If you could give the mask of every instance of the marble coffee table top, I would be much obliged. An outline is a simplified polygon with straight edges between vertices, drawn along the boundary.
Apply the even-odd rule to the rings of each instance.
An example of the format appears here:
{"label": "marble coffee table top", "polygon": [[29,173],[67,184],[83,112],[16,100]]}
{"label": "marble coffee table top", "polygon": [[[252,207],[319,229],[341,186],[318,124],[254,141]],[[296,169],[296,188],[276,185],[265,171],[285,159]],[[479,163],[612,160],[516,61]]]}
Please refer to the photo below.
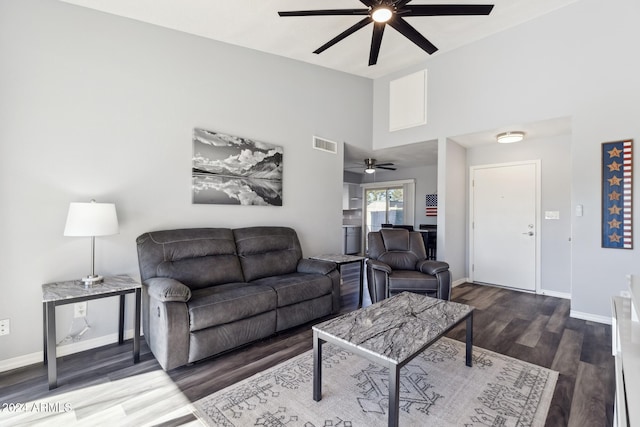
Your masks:
{"label": "marble coffee table top", "polygon": [[472,312],[474,308],[468,305],[442,300],[408,292],[404,292],[365,308],[354,311],[314,326],[313,329],[328,335],[333,339],[341,341],[346,349],[352,346],[394,363],[401,363],[442,336],[450,328]]}

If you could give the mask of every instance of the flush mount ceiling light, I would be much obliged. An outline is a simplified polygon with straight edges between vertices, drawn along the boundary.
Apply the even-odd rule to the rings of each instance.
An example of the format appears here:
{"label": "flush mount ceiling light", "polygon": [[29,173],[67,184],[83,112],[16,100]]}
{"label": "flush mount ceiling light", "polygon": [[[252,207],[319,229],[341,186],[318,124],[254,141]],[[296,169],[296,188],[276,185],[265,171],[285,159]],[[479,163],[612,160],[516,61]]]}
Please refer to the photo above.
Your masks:
{"label": "flush mount ceiling light", "polygon": [[372,10],[371,17],[375,22],[384,23],[390,20],[393,15],[393,13],[391,9],[387,7],[383,6],[376,8]]}
{"label": "flush mount ceiling light", "polygon": [[522,141],[525,135],[525,133],[521,131],[513,131],[509,132],[504,132],[497,135],[496,138],[498,143],[512,143]]}

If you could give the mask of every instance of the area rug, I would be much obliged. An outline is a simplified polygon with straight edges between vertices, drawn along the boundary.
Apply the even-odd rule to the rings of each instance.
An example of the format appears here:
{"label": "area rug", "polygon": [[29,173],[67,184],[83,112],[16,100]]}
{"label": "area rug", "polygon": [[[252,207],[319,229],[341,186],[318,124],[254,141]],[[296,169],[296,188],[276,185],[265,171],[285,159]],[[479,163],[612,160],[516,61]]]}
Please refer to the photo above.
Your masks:
{"label": "area rug", "polygon": [[[230,427],[256,426],[319,427],[357,427],[386,426],[388,421],[388,370],[365,359],[329,344],[323,344],[322,400],[316,403],[312,397],[313,361],[311,350],[204,398],[194,403],[196,415],[207,425]],[[465,344],[443,337],[401,369],[400,415],[399,420],[401,426],[544,426],[558,376],[558,372],[479,348],[473,347],[473,368],[465,366]]]}

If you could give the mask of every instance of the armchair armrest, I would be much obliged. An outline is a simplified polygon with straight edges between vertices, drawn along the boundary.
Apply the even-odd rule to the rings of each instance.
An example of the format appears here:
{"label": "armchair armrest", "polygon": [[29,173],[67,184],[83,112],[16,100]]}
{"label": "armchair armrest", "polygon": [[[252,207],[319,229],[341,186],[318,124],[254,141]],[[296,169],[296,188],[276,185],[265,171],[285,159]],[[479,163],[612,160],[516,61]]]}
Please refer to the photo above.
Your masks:
{"label": "armchair armrest", "polygon": [[337,266],[334,262],[312,259],[305,258],[300,260],[297,266],[297,272],[304,273],[311,273],[327,275],[332,271],[336,270]]}
{"label": "armchair armrest", "polygon": [[389,274],[392,272],[392,268],[388,265],[387,264],[380,261],[371,259],[367,259],[367,266],[373,269],[374,270],[381,271],[385,273]]}
{"label": "armchair armrest", "polygon": [[429,260],[423,260],[418,262],[416,266],[416,270],[426,274],[433,275],[435,276],[439,273],[449,270],[449,264],[445,262]]}
{"label": "armchair armrest", "polygon": [[187,302],[191,297],[191,292],[190,288],[175,279],[155,277],[149,279],[144,282],[148,287],[148,292],[150,296],[161,302]]}

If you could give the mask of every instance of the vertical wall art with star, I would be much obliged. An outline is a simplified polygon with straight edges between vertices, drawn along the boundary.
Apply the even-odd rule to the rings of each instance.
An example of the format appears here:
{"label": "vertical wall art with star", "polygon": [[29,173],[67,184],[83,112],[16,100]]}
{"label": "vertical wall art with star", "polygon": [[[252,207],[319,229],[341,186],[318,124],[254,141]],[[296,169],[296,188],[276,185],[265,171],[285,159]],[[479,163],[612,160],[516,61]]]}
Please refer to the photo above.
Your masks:
{"label": "vertical wall art with star", "polygon": [[632,205],[632,171],[633,167],[632,156],[633,140],[602,143],[602,247],[610,248],[633,249]]}

